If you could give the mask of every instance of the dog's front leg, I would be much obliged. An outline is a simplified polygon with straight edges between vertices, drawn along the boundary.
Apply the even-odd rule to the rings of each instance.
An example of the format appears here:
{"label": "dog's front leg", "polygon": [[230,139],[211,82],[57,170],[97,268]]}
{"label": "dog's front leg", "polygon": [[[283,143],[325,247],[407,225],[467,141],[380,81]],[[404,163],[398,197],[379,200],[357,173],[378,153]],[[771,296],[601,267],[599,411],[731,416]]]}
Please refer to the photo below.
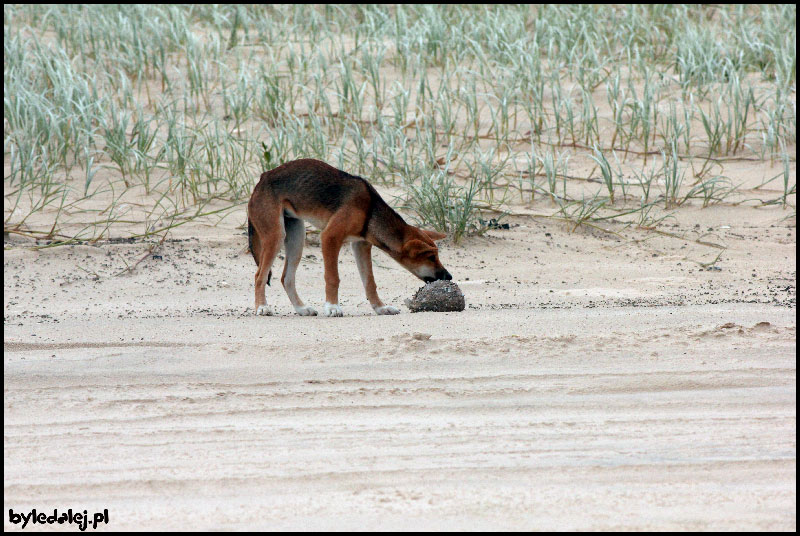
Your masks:
{"label": "dog's front leg", "polygon": [[397,314],[401,311],[394,307],[385,305],[379,297],[377,291],[372,268],[371,255],[371,244],[365,241],[352,242],[352,248],[361,279],[364,286],[367,298],[376,313],[380,315],[386,315]]}
{"label": "dog's front leg", "polygon": [[344,237],[329,225],[321,234],[321,244],[324,263],[324,275],[326,287],[326,301],[324,305],[324,315],[331,317],[339,317],[343,316],[343,312],[338,303],[338,289],[340,281],[338,271],[338,260],[339,252],[344,241]]}

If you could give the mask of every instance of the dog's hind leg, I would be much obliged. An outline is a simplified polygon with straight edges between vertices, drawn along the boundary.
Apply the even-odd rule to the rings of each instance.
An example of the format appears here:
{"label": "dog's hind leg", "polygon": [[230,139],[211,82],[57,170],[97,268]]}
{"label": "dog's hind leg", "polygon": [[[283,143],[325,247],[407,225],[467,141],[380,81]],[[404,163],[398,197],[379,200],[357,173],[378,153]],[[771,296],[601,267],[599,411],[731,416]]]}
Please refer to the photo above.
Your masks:
{"label": "dog's hind leg", "polygon": [[258,254],[258,266],[255,276],[255,306],[257,315],[273,315],[272,309],[266,304],[265,285],[271,272],[271,267],[278,252],[285,235],[281,208],[276,204],[269,203],[260,206],[258,210],[249,210],[249,217],[254,231],[258,236],[259,249]]}
{"label": "dog's hind leg", "polygon": [[305,229],[303,220],[284,216],[285,240],[284,239],[286,257],[284,269],[281,281],[292,305],[297,313],[302,316],[317,316],[316,310],[310,307],[305,305],[296,292],[295,283],[296,271],[301,259],[305,236]]}

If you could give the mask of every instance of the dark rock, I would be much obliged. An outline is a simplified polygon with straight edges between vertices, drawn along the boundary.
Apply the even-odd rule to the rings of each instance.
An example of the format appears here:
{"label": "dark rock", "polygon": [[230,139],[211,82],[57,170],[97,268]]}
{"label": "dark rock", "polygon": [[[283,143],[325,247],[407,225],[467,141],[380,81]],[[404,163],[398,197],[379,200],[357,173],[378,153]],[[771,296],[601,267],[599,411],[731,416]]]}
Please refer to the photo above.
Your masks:
{"label": "dark rock", "polygon": [[412,299],[406,300],[406,304],[412,312],[420,312],[433,311],[438,312],[463,311],[465,307],[465,300],[463,294],[454,281],[438,280],[427,284],[419,289],[415,294]]}

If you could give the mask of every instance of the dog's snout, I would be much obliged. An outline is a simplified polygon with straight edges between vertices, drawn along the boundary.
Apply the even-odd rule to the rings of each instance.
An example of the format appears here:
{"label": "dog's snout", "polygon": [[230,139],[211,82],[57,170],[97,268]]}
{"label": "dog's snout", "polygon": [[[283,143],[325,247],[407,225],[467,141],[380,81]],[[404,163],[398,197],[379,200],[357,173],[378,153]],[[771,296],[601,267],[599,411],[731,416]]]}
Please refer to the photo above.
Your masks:
{"label": "dog's snout", "polygon": [[452,280],[452,275],[446,270],[442,270],[436,274],[437,278],[437,279],[444,280]]}

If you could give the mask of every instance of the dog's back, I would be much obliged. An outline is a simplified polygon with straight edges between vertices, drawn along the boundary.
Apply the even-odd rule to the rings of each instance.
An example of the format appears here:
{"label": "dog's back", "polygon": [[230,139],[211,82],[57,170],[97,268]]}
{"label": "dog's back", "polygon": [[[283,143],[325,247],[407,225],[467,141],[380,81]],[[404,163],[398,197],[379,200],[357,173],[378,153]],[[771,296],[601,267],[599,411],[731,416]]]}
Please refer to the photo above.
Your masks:
{"label": "dog's back", "polygon": [[318,160],[310,159],[300,159],[282,165],[262,174],[256,190],[260,189],[262,193],[274,196],[279,202],[286,203],[296,212],[318,211],[320,208],[332,214],[345,205],[356,202],[357,204],[372,201],[373,189],[366,180],[349,174]]}

